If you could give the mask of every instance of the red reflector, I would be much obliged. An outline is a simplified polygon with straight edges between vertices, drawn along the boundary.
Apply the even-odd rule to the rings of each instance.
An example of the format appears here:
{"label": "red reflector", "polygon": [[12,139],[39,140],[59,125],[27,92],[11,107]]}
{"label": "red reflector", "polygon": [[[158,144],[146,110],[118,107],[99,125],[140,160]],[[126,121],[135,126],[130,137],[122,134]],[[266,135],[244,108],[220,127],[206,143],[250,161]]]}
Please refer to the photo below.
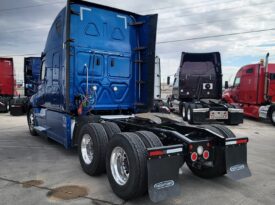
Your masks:
{"label": "red reflector", "polygon": [[83,111],[83,107],[82,103],[81,103],[78,108],[77,111],[78,115],[81,115]]}
{"label": "red reflector", "polygon": [[249,141],[246,139],[239,139],[241,140],[237,140],[236,144],[240,144],[247,143]]}
{"label": "red reflector", "polygon": [[161,150],[155,150],[157,151],[153,151],[149,152],[149,156],[160,156],[165,154],[165,152]]}
{"label": "red reflector", "polygon": [[195,152],[194,151],[191,155],[191,159],[192,161],[196,161],[198,157],[197,153]]}
{"label": "red reflector", "polygon": [[191,143],[189,146],[189,150],[190,152],[193,148],[193,145]]}
{"label": "red reflector", "polygon": [[203,157],[206,161],[209,157],[209,151],[207,150],[206,149],[203,153]]}

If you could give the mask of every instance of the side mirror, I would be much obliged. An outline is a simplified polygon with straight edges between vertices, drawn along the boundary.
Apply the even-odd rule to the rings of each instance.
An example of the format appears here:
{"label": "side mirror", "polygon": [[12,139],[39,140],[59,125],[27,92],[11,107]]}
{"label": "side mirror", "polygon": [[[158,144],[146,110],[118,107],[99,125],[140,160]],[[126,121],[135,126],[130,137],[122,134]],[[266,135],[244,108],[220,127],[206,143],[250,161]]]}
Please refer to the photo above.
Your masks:
{"label": "side mirror", "polygon": [[228,81],[225,81],[225,83],[224,88],[227,89],[229,88]]}
{"label": "side mirror", "polygon": [[167,79],[167,85],[170,85],[170,76],[168,76]]}
{"label": "side mirror", "polygon": [[40,59],[42,60],[45,56],[46,54],[43,52],[41,52],[41,56]]}

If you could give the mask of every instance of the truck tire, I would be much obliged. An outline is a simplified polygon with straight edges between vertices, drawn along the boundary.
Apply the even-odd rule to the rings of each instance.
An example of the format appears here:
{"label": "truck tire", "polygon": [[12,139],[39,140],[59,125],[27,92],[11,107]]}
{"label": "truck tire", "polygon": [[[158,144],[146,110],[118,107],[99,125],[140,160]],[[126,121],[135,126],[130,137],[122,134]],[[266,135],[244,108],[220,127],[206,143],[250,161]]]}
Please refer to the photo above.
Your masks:
{"label": "truck tire", "polygon": [[10,108],[8,104],[7,104],[4,112],[7,113],[10,111]]}
{"label": "truck tire", "polygon": [[274,106],[272,107],[271,108],[270,115],[269,116],[272,124],[275,126],[275,106]]}
{"label": "truck tire", "polygon": [[3,113],[7,113],[8,111],[8,104],[4,103],[6,102],[1,102],[0,100],[0,112]]}
{"label": "truck tire", "polygon": [[[139,137],[142,141],[146,148],[162,147],[163,145],[161,141],[158,137],[157,135],[152,132],[148,131],[139,131],[135,132]],[[144,190],[144,194],[148,189],[147,185],[145,189]],[[146,182],[148,181],[148,177],[146,172]]]}
{"label": "truck tire", "polygon": [[27,118],[29,130],[31,135],[33,136],[37,136],[37,133],[34,128],[35,124],[34,118],[34,114],[33,109],[30,109],[28,113],[27,114]]}
{"label": "truck tire", "polygon": [[181,115],[183,120],[186,121],[187,121],[187,115],[188,103],[182,103],[182,110]]}
{"label": "truck tire", "polygon": [[228,128],[222,125],[217,124],[213,124],[212,126],[219,130],[225,138],[236,138],[235,134]]}
{"label": "truck tire", "polygon": [[182,112],[183,107],[183,103],[179,103],[179,114],[183,113]]}
{"label": "truck tire", "polygon": [[145,131],[138,131],[136,132],[135,132],[140,138],[144,144],[146,148],[159,147],[163,146],[162,142],[160,140],[153,132]]}
{"label": "truck tire", "polygon": [[188,123],[193,124],[194,124],[193,117],[193,110],[195,107],[195,105],[193,104],[189,104],[188,108],[187,109],[187,119]]}
{"label": "truck tire", "polygon": [[107,134],[108,138],[109,141],[113,135],[121,132],[120,128],[119,127],[116,123],[112,122],[104,121],[106,122],[101,123],[105,130]]}
{"label": "truck tire", "polygon": [[[212,178],[222,176],[226,173],[225,162],[225,154],[224,150],[220,149],[218,151],[218,149],[213,152],[215,153],[214,160],[214,166],[212,167],[201,167],[201,169],[200,169],[196,167],[192,166],[192,163],[190,159],[190,155],[187,156],[186,161],[187,165],[192,172],[193,173],[198,176],[202,178]],[[235,135],[227,128],[223,126],[219,125],[204,125],[200,126],[200,127],[208,129],[216,133],[225,137],[226,138],[235,138]]]}
{"label": "truck tire", "polygon": [[201,125],[198,127],[209,129],[209,130],[222,136],[224,136],[222,132],[218,129],[215,127],[212,126],[214,125]]}
{"label": "truck tire", "polygon": [[81,166],[85,173],[92,176],[102,174],[105,170],[105,164],[106,150],[108,141],[108,137],[103,126],[99,123],[88,123],[84,125],[83,125],[80,131],[80,134],[78,138],[78,154]]}
{"label": "truck tire", "polygon": [[142,195],[146,192],[147,188],[147,183],[146,176],[147,172],[146,165],[146,148],[144,144],[137,134],[128,132],[123,132],[114,135],[108,144],[106,159],[106,166],[107,176],[110,184],[115,194],[121,198],[127,200],[135,198]]}

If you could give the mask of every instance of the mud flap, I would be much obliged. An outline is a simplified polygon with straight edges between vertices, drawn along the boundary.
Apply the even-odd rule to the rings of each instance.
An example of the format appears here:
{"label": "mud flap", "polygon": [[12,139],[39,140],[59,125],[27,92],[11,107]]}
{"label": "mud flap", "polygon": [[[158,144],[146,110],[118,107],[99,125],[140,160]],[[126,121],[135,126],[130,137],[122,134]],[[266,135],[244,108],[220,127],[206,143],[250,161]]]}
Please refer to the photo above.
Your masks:
{"label": "mud flap", "polygon": [[226,164],[226,168],[227,176],[233,180],[237,180],[251,176],[251,173],[249,168],[247,164],[247,144],[248,139],[244,139],[237,139],[231,140],[226,142],[225,156]]}
{"label": "mud flap", "polygon": [[[179,169],[182,165],[184,161],[182,154],[183,149],[181,144],[180,146],[173,146],[157,148],[148,149],[147,172],[148,170],[148,190],[150,199],[154,202],[158,202],[164,200],[169,197],[173,197],[180,194],[179,175]],[[150,156],[150,153],[154,154]]]}

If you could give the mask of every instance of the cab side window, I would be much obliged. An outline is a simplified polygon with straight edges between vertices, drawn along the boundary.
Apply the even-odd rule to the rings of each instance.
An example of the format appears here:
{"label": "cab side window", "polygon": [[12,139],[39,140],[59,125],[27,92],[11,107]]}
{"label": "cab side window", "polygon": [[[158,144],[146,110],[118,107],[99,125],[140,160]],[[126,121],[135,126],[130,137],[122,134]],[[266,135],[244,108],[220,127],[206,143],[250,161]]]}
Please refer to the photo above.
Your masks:
{"label": "cab side window", "polygon": [[173,86],[175,86],[176,78],[176,76],[174,79]]}
{"label": "cab side window", "polygon": [[246,70],[247,75],[248,74],[252,74],[254,70],[253,68],[250,68]]}
{"label": "cab side window", "polygon": [[233,87],[237,87],[240,83],[240,77],[236,77],[234,81],[234,83]]}
{"label": "cab side window", "polygon": [[177,88],[179,85],[179,76],[176,74],[174,77],[173,87]]}

